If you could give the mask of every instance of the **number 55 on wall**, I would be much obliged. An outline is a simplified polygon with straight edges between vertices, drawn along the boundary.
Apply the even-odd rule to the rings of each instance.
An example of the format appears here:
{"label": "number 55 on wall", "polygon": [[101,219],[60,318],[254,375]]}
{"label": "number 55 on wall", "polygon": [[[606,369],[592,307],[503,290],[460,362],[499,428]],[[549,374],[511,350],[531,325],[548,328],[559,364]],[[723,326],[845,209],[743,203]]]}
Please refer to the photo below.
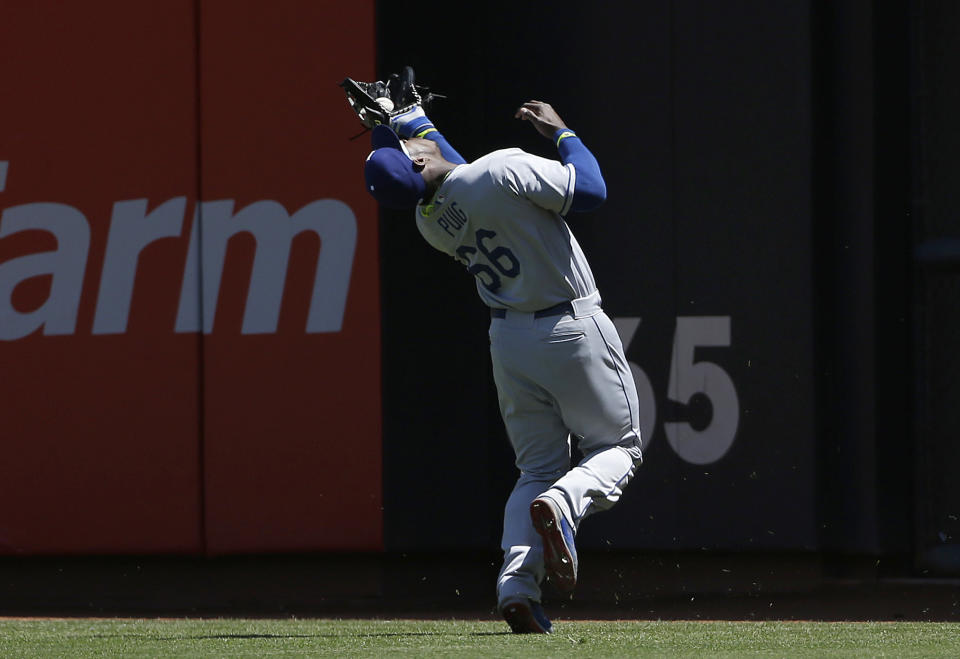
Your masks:
{"label": "number 55 on wall", "polygon": [[[729,316],[679,316],[676,323],[667,393],[668,399],[687,406],[698,393],[710,400],[712,411],[711,423],[699,431],[686,422],[665,422],[663,426],[668,443],[677,455],[688,463],[702,465],[718,461],[729,451],[736,437],[739,423],[739,400],[734,383],[728,373],[720,365],[707,361],[696,361],[696,347],[729,347],[731,343],[731,324]],[[657,415],[655,398],[649,378],[639,365],[631,361],[630,366],[636,384],[641,410],[641,430],[648,437],[652,437]],[[614,322],[625,348],[629,349],[640,323],[639,317],[618,317]]]}

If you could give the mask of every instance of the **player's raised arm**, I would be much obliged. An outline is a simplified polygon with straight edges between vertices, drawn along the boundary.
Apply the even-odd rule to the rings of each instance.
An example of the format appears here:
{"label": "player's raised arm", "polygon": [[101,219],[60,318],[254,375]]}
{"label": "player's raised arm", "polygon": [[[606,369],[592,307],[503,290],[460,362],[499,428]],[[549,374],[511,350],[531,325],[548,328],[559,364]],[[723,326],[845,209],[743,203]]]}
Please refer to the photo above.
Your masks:
{"label": "player's raised arm", "polygon": [[441,155],[448,161],[455,164],[466,164],[466,160],[454,149],[426,115],[421,105],[413,105],[408,111],[390,118],[390,126],[396,132],[398,136],[404,139],[415,138],[421,138],[430,140],[436,143],[440,149]]}
{"label": "player's raised arm", "polygon": [[541,101],[527,101],[516,111],[515,118],[528,121],[534,126],[539,133],[556,144],[562,162],[573,166],[576,171],[576,175],[573,199],[570,207],[571,211],[590,211],[601,205],[606,200],[606,186],[596,158],[573,131],[568,128],[553,108],[548,104]]}

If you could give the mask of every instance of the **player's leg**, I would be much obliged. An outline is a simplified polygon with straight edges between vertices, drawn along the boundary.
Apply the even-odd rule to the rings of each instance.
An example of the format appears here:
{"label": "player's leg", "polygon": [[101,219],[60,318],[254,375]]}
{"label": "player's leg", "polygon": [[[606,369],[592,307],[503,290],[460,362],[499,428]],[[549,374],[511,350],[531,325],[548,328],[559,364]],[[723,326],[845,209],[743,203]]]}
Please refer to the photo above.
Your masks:
{"label": "player's leg", "polygon": [[569,521],[575,533],[584,518],[596,512],[609,509],[619,501],[624,489],[633,477],[641,461],[640,450],[636,447],[613,446],[599,449],[583,458],[580,463],[555,482],[542,493],[555,504],[565,519]]}
{"label": "player's leg", "polygon": [[532,502],[538,496],[556,480],[556,476],[545,478],[522,473],[505,505],[502,544],[504,559],[497,581],[497,592],[498,604],[519,597],[525,597],[537,601],[541,598],[540,584],[544,578],[543,551],[539,537],[530,520],[529,509]]}
{"label": "player's leg", "polygon": [[590,317],[578,319],[560,329],[567,335],[574,326],[584,333],[579,357],[558,363],[550,391],[557,401],[566,427],[580,438],[579,446],[585,457],[578,466],[564,474],[546,493],[576,529],[584,517],[598,510],[607,509],[616,503],[642,460],[639,424],[639,408],[635,385],[614,325],[605,314],[600,313]]}
{"label": "player's leg", "polygon": [[531,353],[530,339],[526,332],[511,327],[501,332],[491,331],[491,354],[500,407],[509,438],[516,454],[516,465],[522,472],[505,507],[502,544],[504,561],[497,583],[498,602],[502,609],[503,603],[526,597],[535,602],[540,600],[540,583],[544,577],[543,554],[540,538],[533,527],[528,510],[534,499],[570,468],[569,433],[562,423],[557,407],[548,394],[528,377]]}
{"label": "player's leg", "polygon": [[540,583],[544,577],[543,552],[540,538],[533,526],[529,512],[532,501],[570,468],[570,450],[567,430],[560,424],[558,415],[537,399],[535,392],[530,391],[516,381],[501,387],[504,377],[502,372],[497,379],[502,411],[510,440],[517,456],[517,465],[521,473],[505,507],[502,542],[504,560],[497,582],[498,603],[523,595],[535,601],[540,601]]}

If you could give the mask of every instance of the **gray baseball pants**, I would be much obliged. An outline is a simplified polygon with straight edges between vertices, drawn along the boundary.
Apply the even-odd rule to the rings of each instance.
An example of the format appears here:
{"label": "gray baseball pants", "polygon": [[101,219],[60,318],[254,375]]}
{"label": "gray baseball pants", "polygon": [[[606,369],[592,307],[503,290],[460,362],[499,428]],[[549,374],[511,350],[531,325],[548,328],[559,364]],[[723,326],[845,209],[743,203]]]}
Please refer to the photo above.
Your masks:
{"label": "gray baseball pants", "polygon": [[[505,318],[492,318],[489,334],[494,377],[501,411],[521,474],[506,504],[502,542],[504,561],[497,583],[498,603],[520,595],[540,602],[544,570],[542,542],[532,525],[528,509],[535,498],[545,494],[555,501],[575,530],[588,514],[614,506],[642,460],[637,392],[617,331],[598,303],[594,305],[575,305],[575,313],[538,318],[532,313],[507,311]],[[572,469],[570,435],[577,436],[584,459]]]}

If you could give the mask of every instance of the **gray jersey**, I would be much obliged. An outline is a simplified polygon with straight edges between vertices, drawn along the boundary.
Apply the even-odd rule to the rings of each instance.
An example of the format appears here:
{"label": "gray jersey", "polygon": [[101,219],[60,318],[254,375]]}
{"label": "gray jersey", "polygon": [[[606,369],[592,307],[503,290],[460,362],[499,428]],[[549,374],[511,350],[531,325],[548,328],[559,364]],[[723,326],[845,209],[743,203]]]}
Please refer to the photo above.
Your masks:
{"label": "gray jersey", "polygon": [[451,171],[436,193],[433,206],[417,208],[417,226],[422,235],[432,246],[462,262],[476,278],[478,294],[488,306],[529,312],[550,307],[562,302],[590,296],[596,292],[594,278],[584,254],[563,218],[572,203],[576,173],[573,166],[529,154],[517,148],[494,151],[469,164],[460,165]]}

